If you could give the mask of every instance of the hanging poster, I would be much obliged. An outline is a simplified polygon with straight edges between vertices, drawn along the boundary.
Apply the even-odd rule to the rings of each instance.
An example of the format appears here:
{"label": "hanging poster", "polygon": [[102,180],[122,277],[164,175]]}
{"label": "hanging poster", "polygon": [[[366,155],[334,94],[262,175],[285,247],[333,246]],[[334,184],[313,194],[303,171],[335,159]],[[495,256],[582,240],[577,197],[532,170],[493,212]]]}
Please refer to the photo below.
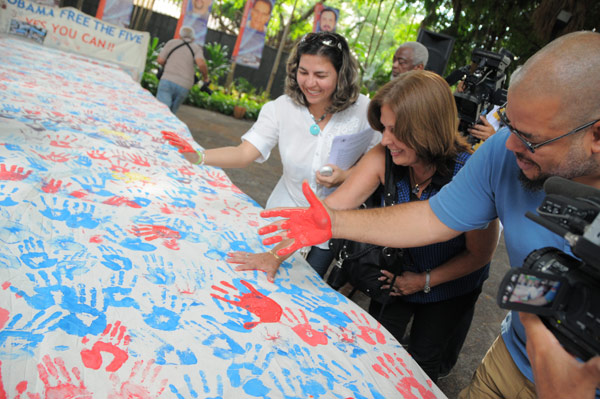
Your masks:
{"label": "hanging poster", "polygon": [[264,46],[266,28],[270,19],[274,1],[268,0],[247,0],[242,19],[243,22],[234,47],[233,56],[234,61],[238,64],[258,69],[262,57],[262,53]]}
{"label": "hanging poster", "polygon": [[100,0],[99,6],[96,14],[96,18],[123,28],[129,27],[131,16],[133,9],[133,0]]}
{"label": "hanging poster", "polygon": [[339,9],[324,6],[323,3],[317,3],[314,9],[313,32],[318,32],[322,31],[331,32],[336,32],[337,22],[339,18]]}
{"label": "hanging poster", "polygon": [[212,0],[183,0],[182,7],[182,12],[175,31],[177,32],[175,37],[178,37],[178,33],[182,26],[189,26],[193,28],[195,36],[195,42],[203,47],[206,40],[207,26],[209,17],[212,7]]}

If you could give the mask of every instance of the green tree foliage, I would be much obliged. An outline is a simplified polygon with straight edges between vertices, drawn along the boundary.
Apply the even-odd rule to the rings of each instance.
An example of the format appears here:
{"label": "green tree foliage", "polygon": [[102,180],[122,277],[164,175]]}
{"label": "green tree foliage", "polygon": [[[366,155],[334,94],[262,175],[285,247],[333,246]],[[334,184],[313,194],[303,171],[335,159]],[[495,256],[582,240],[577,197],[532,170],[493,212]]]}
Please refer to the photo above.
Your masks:
{"label": "green tree foliage", "polygon": [[[533,54],[550,41],[562,34],[583,29],[590,30],[598,26],[600,15],[600,2],[593,0],[467,0],[423,0],[424,15],[422,26],[433,31],[446,34],[455,38],[455,43],[448,65],[447,72],[470,62],[470,54],[475,47],[497,52],[503,47],[512,52],[518,59],[511,64],[508,71],[512,72],[516,66],[523,63]],[[557,23],[557,16],[562,9],[572,14],[567,24]]]}

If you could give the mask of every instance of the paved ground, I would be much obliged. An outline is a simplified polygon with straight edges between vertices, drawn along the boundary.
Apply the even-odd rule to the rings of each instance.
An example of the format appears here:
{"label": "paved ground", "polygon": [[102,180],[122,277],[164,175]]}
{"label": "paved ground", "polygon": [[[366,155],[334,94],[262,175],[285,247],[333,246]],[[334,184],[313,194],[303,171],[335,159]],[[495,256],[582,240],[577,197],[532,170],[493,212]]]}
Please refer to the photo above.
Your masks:
{"label": "paved ground", "polygon": [[[474,318],[470,331],[457,364],[449,376],[438,381],[438,385],[450,399],[456,398],[460,390],[468,384],[474,371],[487,350],[499,332],[501,322],[506,313],[495,304],[495,299],[499,283],[508,269],[508,259],[502,239],[494,257],[489,278],[484,285],[484,289],[478,301]],[[241,136],[253,123],[245,120],[239,120],[220,114],[185,105],[180,108],[177,115],[189,128],[195,140],[206,149],[239,144]],[[226,173],[237,186],[263,206],[281,174],[281,167],[278,150],[274,150],[270,159],[262,164],[254,164],[244,169],[225,169]],[[364,297],[354,298],[358,304],[364,307],[367,302]]]}

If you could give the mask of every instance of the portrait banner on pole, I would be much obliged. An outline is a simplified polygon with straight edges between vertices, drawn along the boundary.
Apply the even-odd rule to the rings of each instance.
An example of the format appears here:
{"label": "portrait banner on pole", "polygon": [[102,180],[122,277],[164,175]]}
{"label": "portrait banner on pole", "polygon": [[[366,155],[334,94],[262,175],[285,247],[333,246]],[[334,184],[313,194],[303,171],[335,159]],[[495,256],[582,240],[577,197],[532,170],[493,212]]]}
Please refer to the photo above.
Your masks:
{"label": "portrait banner on pole", "polygon": [[208,21],[212,8],[212,0],[183,0],[182,5],[182,11],[176,27],[175,38],[179,38],[179,31],[182,26],[190,26],[194,31],[195,43],[204,46],[206,39],[207,27]]}
{"label": "portrait banner on pole", "polygon": [[99,6],[96,14],[96,18],[123,28],[129,27],[131,17],[133,9],[133,0],[100,0]]}
{"label": "portrait banner on pole", "polygon": [[338,18],[340,13],[339,9],[324,6],[323,3],[316,3],[314,9],[313,32],[319,32],[323,31],[330,32],[336,32]]}
{"label": "portrait banner on pole", "polygon": [[238,64],[258,69],[260,65],[265,40],[266,30],[271,14],[275,0],[247,0],[242,19],[242,23],[234,48],[232,56],[234,61]]}

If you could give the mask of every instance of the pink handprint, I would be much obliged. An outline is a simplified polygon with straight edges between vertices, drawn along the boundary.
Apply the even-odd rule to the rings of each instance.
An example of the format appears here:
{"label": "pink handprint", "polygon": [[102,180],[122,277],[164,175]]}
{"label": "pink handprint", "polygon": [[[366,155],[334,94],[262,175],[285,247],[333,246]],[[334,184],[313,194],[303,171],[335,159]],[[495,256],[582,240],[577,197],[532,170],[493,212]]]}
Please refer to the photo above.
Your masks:
{"label": "pink handprint", "polygon": [[[360,317],[353,309],[352,313],[355,319],[353,320],[355,325],[358,327],[361,332],[358,336],[368,343],[374,345],[377,343],[382,344],[386,343],[385,337],[381,329],[381,324],[378,322],[376,328],[371,327],[370,323],[368,319],[364,313],[361,313]],[[375,335],[375,339],[371,338],[371,334]],[[351,320],[352,318],[348,314],[344,312]],[[363,325],[361,325],[361,317],[362,319]]]}
{"label": "pink handprint", "polygon": [[296,325],[292,327],[292,330],[305,342],[313,346],[321,345],[325,345],[329,342],[326,334],[327,326],[324,327],[324,331],[322,332],[313,329],[308,320],[305,313],[302,309],[299,310],[304,320],[304,323],[301,323],[300,321],[292,311],[292,310],[286,307],[286,311],[295,319],[293,321],[287,314],[283,314],[289,322],[294,323],[295,320]]}
{"label": "pink handprint", "polygon": [[[72,372],[75,377],[75,382],[66,368],[64,362],[60,357],[53,360],[47,354],[43,358],[43,363],[38,363],[38,374],[45,387],[45,398],[69,398],[92,399],[92,393],[89,392],[81,379],[81,375],[80,371],[77,367],[73,367]],[[56,382],[50,382],[50,377],[54,378]]]}
{"label": "pink handprint", "polygon": [[141,205],[140,205],[134,201],[132,201],[125,197],[114,196],[102,202],[103,203],[108,205],[115,206],[126,205],[133,208],[141,208]]}
{"label": "pink handprint", "polygon": [[129,154],[129,159],[136,165],[145,167],[149,167],[151,165],[150,164],[147,159],[138,155],[132,154],[130,156]]}
{"label": "pink handprint", "polygon": [[178,148],[180,153],[184,153],[187,152],[192,153],[196,152],[187,141],[178,136],[176,133],[168,131],[161,131],[162,137],[170,143],[173,146]]}
{"label": "pink handprint", "polygon": [[[372,366],[375,371],[386,378],[391,379],[391,378],[400,379],[395,388],[400,392],[402,397],[408,399],[434,399],[436,398],[435,394],[421,384],[414,376],[413,372],[407,368],[405,363],[401,357],[396,354],[393,356],[385,353],[384,357],[378,356],[379,363]],[[418,396],[413,393],[413,389],[417,390],[420,396]],[[428,379],[427,383],[431,388],[432,384],[432,381]],[[400,367],[400,365],[407,373],[405,374]],[[395,364],[397,360],[399,364]]]}
{"label": "pink handprint", "polygon": [[332,237],[331,219],[326,208],[310,188],[307,181],[304,181],[302,187],[303,192],[310,205],[310,208],[277,208],[270,210],[265,210],[259,214],[263,217],[283,217],[288,219],[275,222],[258,230],[259,235],[263,235],[282,230],[281,234],[263,239],[263,244],[268,245],[278,243],[284,238],[292,238],[293,240],[290,245],[277,251],[277,255],[284,256],[293,252],[300,248],[318,244],[326,241]]}
{"label": "pink handprint", "polygon": [[[109,323],[102,334],[101,339],[108,338],[108,340],[114,342],[97,341],[92,347],[92,349],[86,349],[81,351],[81,355],[83,363],[87,368],[98,370],[102,365],[103,360],[102,356],[102,352],[110,353],[114,356],[113,360],[106,366],[105,370],[109,372],[117,371],[125,362],[129,356],[126,350],[120,347],[121,345],[126,346],[130,343],[130,335],[125,335],[126,327],[121,325],[121,321],[117,321],[114,326]],[[85,343],[89,341],[85,336],[82,342]]]}
{"label": "pink handprint", "polygon": [[178,250],[177,240],[181,238],[180,233],[165,226],[155,225],[142,225],[138,226],[134,226],[131,232],[135,235],[139,237],[145,237],[144,240],[149,241],[154,240],[159,238],[163,238],[164,240],[163,244],[168,248]]}
{"label": "pink handprint", "polygon": [[48,135],[46,137],[51,138],[50,145],[53,146],[63,148],[72,148],[71,145],[77,141],[77,137],[72,139],[67,135],[66,137],[62,138],[58,135],[53,139]]}
{"label": "pink handprint", "polygon": [[[133,398],[140,399],[156,399],[162,394],[167,384],[167,379],[158,380],[158,376],[162,368],[159,366],[154,367],[154,360],[147,362],[146,366],[142,365],[145,361],[141,360],[136,362],[131,372],[127,381],[121,382],[116,373],[111,374],[109,378],[113,384],[114,392],[108,395],[108,399],[129,399]],[[154,389],[150,390],[152,384],[158,385]],[[137,378],[138,382],[133,380]]]}
{"label": "pink handprint", "polygon": [[104,151],[94,150],[93,151],[89,151],[87,154],[90,158],[100,160],[106,160],[108,161],[109,159]]}
{"label": "pink handprint", "polygon": [[[62,180],[58,180],[52,179],[48,182],[43,184],[42,186],[42,190],[47,193],[57,193],[60,189],[62,184]],[[71,183],[68,183],[68,184],[63,187],[67,188]]]}
{"label": "pink handprint", "polygon": [[[259,322],[250,322],[244,323],[244,328],[251,329],[262,323],[275,323],[280,321],[282,313],[282,309],[280,305],[271,299],[267,297],[255,289],[251,284],[242,279],[240,283],[251,291],[240,295],[234,295],[236,301],[227,299],[216,294],[211,294],[212,297],[242,308],[258,316]],[[221,285],[234,290],[238,289],[226,281],[221,281]],[[212,288],[224,294],[229,294],[226,290],[213,285]]]}
{"label": "pink handprint", "polygon": [[9,168],[11,169],[7,171],[5,164],[0,164],[0,180],[5,180],[18,181],[26,179],[32,172],[30,169],[27,173],[23,174],[23,167],[18,167],[14,165]]}
{"label": "pink handprint", "polygon": [[57,154],[53,152],[50,153],[46,155],[43,155],[38,153],[38,154],[42,159],[58,163],[63,163],[68,161],[71,159],[68,155],[63,153]]}

